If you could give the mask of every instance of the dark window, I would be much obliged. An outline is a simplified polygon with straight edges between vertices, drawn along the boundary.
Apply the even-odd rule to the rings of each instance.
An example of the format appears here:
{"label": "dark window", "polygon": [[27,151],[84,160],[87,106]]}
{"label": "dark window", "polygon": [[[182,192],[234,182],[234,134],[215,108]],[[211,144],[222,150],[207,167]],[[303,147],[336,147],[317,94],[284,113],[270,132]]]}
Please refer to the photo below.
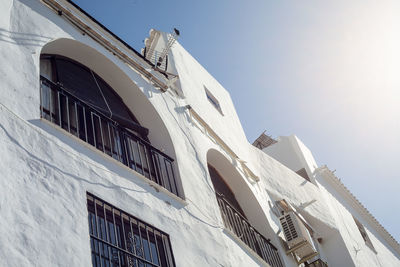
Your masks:
{"label": "dark window", "polygon": [[98,112],[116,121],[125,127],[131,129],[143,139],[147,139],[148,130],[140,125],[138,121],[125,105],[122,100],[108,84],[90,69],[70,59],[61,56],[51,55],[43,55],[41,59],[41,75],[51,81],[60,84],[66,92],[77,98]]}
{"label": "dark window", "polygon": [[311,182],[309,177],[305,168],[304,168],[300,169],[301,170],[296,171],[296,173],[308,181]]}
{"label": "dark window", "polygon": [[90,193],[87,193],[88,218],[90,239],[92,263],[94,267],[151,267],[155,266],[164,267],[171,267],[175,266],[173,255],[169,238],[167,234],[127,213],[103,201]]}
{"label": "dark window", "polygon": [[366,245],[372,250],[376,253],[377,253],[366,231],[363,225],[353,216],[353,218],[363,239]]}
{"label": "dark window", "polygon": [[206,95],[207,98],[210,103],[223,115],[223,113],[220,105],[218,100],[214,97],[208,89],[204,86]]}
{"label": "dark window", "polygon": [[122,100],[109,85],[91,70],[80,64],[64,57],[53,55],[44,55],[41,59],[41,86],[40,90],[41,98],[41,117],[58,125],[65,130],[133,169],[174,194],[179,195],[173,164],[173,159],[151,145],[147,137],[148,130],[140,125],[138,121],[125,105]]}

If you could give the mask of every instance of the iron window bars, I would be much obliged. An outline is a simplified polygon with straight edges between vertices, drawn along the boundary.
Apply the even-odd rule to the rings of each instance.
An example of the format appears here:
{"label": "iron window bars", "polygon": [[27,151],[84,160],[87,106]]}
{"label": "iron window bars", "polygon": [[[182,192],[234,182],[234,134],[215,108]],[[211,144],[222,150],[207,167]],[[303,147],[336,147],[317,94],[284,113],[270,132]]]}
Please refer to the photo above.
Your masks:
{"label": "iron window bars", "polygon": [[89,231],[90,237],[92,263],[94,267],[174,267],[175,263],[168,234],[132,216],[91,194],[87,192],[87,200]]}
{"label": "iron window bars", "polygon": [[256,253],[266,262],[273,267],[283,267],[277,248],[266,238],[261,234],[248,222],[246,218],[242,215],[224,198],[222,194],[217,193],[217,199],[225,226],[249,247]]}
{"label": "iron window bars", "polygon": [[41,117],[49,121],[58,125],[65,130],[110,156],[156,183],[165,188],[172,193],[179,196],[179,192],[173,165],[173,159],[156,148],[130,131],[104,115],[63,89],[61,85],[56,84],[41,76],[40,78],[41,84],[40,88],[41,98]]}

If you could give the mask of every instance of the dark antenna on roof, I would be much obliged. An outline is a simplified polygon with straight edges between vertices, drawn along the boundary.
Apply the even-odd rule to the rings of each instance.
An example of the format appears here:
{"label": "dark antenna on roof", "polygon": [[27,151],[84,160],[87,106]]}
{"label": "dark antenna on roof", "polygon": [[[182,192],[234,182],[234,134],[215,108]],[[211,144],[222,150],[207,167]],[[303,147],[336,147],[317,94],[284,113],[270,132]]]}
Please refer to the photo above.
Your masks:
{"label": "dark antenna on roof", "polygon": [[160,66],[165,59],[168,54],[168,53],[175,42],[180,35],[180,31],[178,29],[174,28],[172,33],[170,34],[169,34],[166,46],[164,48],[160,56],[157,61],[157,67]]}

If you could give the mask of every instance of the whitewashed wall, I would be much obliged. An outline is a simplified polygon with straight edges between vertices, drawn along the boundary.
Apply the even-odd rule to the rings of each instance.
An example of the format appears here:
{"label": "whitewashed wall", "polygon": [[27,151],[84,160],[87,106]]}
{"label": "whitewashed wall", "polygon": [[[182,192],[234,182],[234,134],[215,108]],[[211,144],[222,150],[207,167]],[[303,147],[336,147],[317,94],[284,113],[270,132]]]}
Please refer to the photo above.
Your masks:
{"label": "whitewashed wall", "polygon": [[[173,48],[175,68],[179,75],[181,88],[186,98],[178,98],[171,92],[161,93],[134,71],[89,37],[78,30],[39,1],[33,0],[1,0],[0,5],[0,87],[0,150],[2,156],[0,162],[0,266],[91,266],[91,260],[86,205],[86,191],[90,192],[121,209],[153,225],[169,234],[177,266],[257,266],[262,264],[225,232],[207,168],[210,151],[222,152],[212,160],[224,155],[220,148],[192,123],[185,106],[190,104],[214,130],[249,166],[262,180],[253,184],[241,175],[235,167],[226,167],[230,159],[221,160],[221,166],[244,180],[235,180],[250,193],[240,195],[241,203],[246,206],[250,221],[278,247],[286,266],[295,266],[294,261],[285,255],[275,233],[279,230],[277,218],[270,210],[268,201],[272,201],[272,197],[284,198],[297,208],[312,200],[317,200],[302,210],[302,215],[313,222],[313,226],[323,234],[337,231],[339,222],[334,218],[318,187],[309,183],[289,169],[248,143],[228,92],[184,49],[177,43]],[[62,52],[81,61],[93,69],[116,89],[144,126],[150,128],[150,137],[155,145],[174,155],[186,200],[179,200],[155,189],[142,180],[136,173],[52,125],[40,120],[39,107],[39,58],[43,48],[45,52]],[[207,100],[203,86],[207,87],[220,102],[224,115],[220,115]],[[390,256],[381,259],[382,266],[395,266],[399,264],[398,258]],[[381,246],[382,255],[392,253]],[[93,56],[82,57],[83,50]],[[61,39],[74,41],[56,42]]]}
{"label": "whitewashed wall", "polygon": [[[318,175],[317,180],[326,201],[335,215],[336,224],[343,240],[355,266],[398,266],[399,262],[398,253],[391,247],[387,243],[374,227],[366,220],[362,212],[354,206],[351,203],[337,188],[327,181],[327,177],[323,175]],[[361,235],[353,218],[353,216],[362,223],[370,239],[372,244],[376,251],[376,253],[366,245]]]}
{"label": "whitewashed wall", "polygon": [[[311,225],[317,229],[317,235],[324,233],[323,238],[323,242],[319,246],[323,250],[326,260],[333,266],[397,266],[399,263],[399,255],[377,232],[363,217],[360,210],[353,206],[351,200],[345,197],[343,189],[333,186],[330,178],[326,175],[317,174],[316,169],[317,165],[311,152],[295,135],[286,137],[282,136],[278,138],[278,143],[272,145],[264,149],[264,152],[278,160],[294,171],[304,167],[311,176],[312,180],[319,187],[321,199],[326,205],[328,210],[334,219],[333,224],[333,229],[326,229],[320,228],[320,224],[315,222],[313,218],[310,218],[306,215]],[[373,244],[378,253],[376,253],[366,246],[364,241],[353,219],[353,215],[364,225]]]}

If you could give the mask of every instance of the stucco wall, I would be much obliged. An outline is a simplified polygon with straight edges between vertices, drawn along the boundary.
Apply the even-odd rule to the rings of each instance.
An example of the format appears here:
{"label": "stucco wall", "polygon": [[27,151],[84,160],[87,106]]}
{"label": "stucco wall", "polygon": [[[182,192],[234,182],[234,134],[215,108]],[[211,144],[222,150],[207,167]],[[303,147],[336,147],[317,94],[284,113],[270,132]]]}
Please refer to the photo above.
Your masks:
{"label": "stucco wall", "polygon": [[[344,195],[340,193],[337,188],[330,183],[324,175],[318,175],[317,178],[323,195],[335,216],[336,224],[343,240],[355,266],[397,266],[399,263],[399,256],[394,249],[390,247],[387,243],[368,222],[365,218],[363,214],[358,211]],[[376,252],[367,246],[360,233],[353,218],[353,216],[362,223],[367,233]]]}
{"label": "stucco wall", "polygon": [[[338,223],[329,209],[317,186],[306,182],[291,170],[248,143],[228,92],[179,44],[174,45],[172,53],[185,98],[178,97],[171,91],[162,93],[136,72],[92,39],[78,30],[39,1],[27,0],[1,1],[0,8],[0,55],[2,59],[0,66],[1,85],[0,96],[0,149],[3,157],[0,163],[0,212],[2,219],[0,223],[0,266],[91,266],[90,249],[86,205],[86,190],[121,209],[151,224],[169,234],[177,266],[257,266],[262,264],[225,232],[211,181],[207,169],[207,155],[210,150],[219,151],[226,161],[235,163],[207,135],[194,125],[185,106],[190,104],[240,158],[246,160],[251,168],[262,179],[257,183],[247,180],[233,164],[231,171],[236,172],[249,193],[239,196],[246,204],[249,220],[278,247],[286,266],[295,266],[294,261],[285,255],[275,233],[280,229],[277,218],[270,209],[271,196],[284,198],[300,211],[324,237],[329,238],[330,230],[339,231]],[[42,48],[52,41],[61,38],[74,40],[102,57],[80,58],[111,84],[118,84],[120,94],[146,127],[150,128],[150,138],[154,144],[175,155],[177,169],[185,196],[185,200],[179,200],[150,186],[136,173],[56,127],[40,119],[39,106],[39,59]],[[207,87],[220,102],[224,115],[220,114],[207,100],[203,86]],[[400,263],[391,257],[382,260],[383,266]],[[161,119],[156,123],[152,123],[155,114]],[[112,80],[116,77],[121,77],[122,83]],[[78,45],[64,49],[79,49]],[[305,208],[304,203],[315,201]],[[146,101],[134,100],[135,96]]]}

